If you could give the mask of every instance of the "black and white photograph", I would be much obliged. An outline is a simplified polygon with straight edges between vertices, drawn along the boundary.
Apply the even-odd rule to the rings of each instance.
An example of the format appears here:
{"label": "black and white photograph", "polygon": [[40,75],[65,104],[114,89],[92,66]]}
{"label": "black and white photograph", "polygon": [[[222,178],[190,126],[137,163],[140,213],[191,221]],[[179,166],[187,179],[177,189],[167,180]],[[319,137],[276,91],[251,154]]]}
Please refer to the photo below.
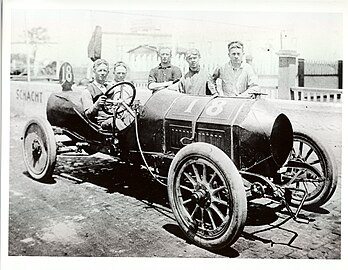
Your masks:
{"label": "black and white photograph", "polygon": [[1,269],[78,269],[107,268],[114,269],[131,267],[145,269],[188,267],[193,268],[239,267],[282,268],[291,269],[295,267],[343,269],[344,253],[342,234],[343,199],[342,184],[344,169],[343,83],[347,1],[269,1],[269,7],[255,1],[217,1],[213,3],[206,1],[157,1],[150,3],[135,1],[41,1],[6,0],[2,7],[1,230]]}

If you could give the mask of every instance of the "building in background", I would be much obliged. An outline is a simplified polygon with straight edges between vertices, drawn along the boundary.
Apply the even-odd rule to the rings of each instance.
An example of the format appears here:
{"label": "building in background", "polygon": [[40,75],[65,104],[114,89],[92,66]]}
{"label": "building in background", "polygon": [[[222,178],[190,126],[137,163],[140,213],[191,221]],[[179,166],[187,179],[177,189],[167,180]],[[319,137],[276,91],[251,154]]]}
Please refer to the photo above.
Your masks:
{"label": "building in background", "polygon": [[[44,62],[57,62],[57,66],[66,61],[72,64],[77,78],[88,76],[88,71],[92,62],[88,57],[87,48],[95,27],[99,25],[102,30],[102,36],[101,57],[106,59],[111,63],[121,60],[129,63],[131,79],[136,80],[143,80],[147,78],[146,72],[158,63],[154,49],[160,46],[170,46],[173,50],[173,64],[180,66],[185,73],[188,64],[184,61],[183,51],[188,48],[197,47],[202,54],[201,63],[210,73],[215,67],[228,61],[227,50],[227,44],[234,39],[244,41],[247,58],[252,64],[257,74],[262,78],[261,83],[266,86],[273,86],[277,84],[278,67],[279,63],[277,52],[282,49],[296,50],[300,58],[336,61],[342,57],[342,15],[325,13],[260,13],[214,12],[196,12],[184,11],[179,13],[174,11],[144,12],[71,10],[14,10],[12,16],[12,54],[30,53],[23,32],[31,27],[40,26],[47,28],[51,43],[41,45],[36,54],[36,66],[40,66]],[[325,32],[325,40],[321,34]]]}

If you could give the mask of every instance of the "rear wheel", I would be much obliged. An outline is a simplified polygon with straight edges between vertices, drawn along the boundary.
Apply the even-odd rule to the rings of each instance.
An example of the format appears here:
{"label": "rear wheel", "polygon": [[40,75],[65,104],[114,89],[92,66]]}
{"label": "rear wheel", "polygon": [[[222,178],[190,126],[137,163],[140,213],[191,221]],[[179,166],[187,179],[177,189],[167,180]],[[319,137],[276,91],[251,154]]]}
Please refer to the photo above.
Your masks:
{"label": "rear wheel", "polygon": [[[297,180],[291,185],[294,187],[299,189],[308,191],[308,195],[304,203],[304,206],[320,206],[327,202],[333,195],[337,185],[337,172],[335,164],[329,152],[320,144],[318,140],[303,133],[299,132],[294,132],[294,139],[293,148],[290,156],[290,160],[306,163],[307,168],[291,168],[290,173],[293,175],[297,175]],[[304,194],[300,192],[294,192],[291,203],[298,205],[301,201]]]}
{"label": "rear wheel", "polygon": [[26,124],[24,131],[23,142],[23,155],[25,164],[29,174],[33,179],[44,181],[49,180],[52,176],[56,161],[56,144],[53,130],[51,126],[47,120],[42,118],[34,118]]}
{"label": "rear wheel", "polygon": [[179,226],[188,238],[197,245],[210,250],[220,249],[233,243],[237,240],[244,227],[247,214],[247,204],[245,192],[241,176],[232,161],[223,151],[212,145],[205,143],[192,143],[179,151],[173,160],[170,167],[168,177],[168,191],[169,201]]}

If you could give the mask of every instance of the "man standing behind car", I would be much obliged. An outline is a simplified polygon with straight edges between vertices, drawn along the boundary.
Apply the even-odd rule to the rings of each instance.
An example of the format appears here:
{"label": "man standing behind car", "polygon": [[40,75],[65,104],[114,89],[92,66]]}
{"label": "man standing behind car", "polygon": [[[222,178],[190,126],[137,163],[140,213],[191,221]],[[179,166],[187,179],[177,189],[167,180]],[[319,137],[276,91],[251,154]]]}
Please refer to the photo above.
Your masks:
{"label": "man standing behind car", "polygon": [[217,68],[214,72],[212,77],[213,79],[212,81],[216,88],[216,81],[219,77],[222,81],[222,89],[223,95],[228,96],[250,96],[250,93],[259,92],[258,79],[251,66],[247,63],[243,62],[244,50],[244,46],[242,42],[238,41],[233,41],[228,44],[228,53],[230,61],[223,66]]}
{"label": "man standing behind car", "polygon": [[158,50],[158,55],[161,61],[159,65],[151,70],[149,74],[148,81],[148,88],[154,93],[159,90],[166,88],[182,77],[182,73],[179,67],[175,66],[171,64],[172,50],[168,47],[163,47]]}
{"label": "man standing behind car", "polygon": [[192,95],[197,95],[201,96],[208,95],[217,95],[217,91],[212,82],[212,78],[206,71],[202,69],[199,62],[201,57],[198,49],[192,48],[187,51],[185,55],[186,60],[189,64],[189,68],[188,72],[184,76],[184,77],[180,79],[179,86],[179,91],[185,93]]}

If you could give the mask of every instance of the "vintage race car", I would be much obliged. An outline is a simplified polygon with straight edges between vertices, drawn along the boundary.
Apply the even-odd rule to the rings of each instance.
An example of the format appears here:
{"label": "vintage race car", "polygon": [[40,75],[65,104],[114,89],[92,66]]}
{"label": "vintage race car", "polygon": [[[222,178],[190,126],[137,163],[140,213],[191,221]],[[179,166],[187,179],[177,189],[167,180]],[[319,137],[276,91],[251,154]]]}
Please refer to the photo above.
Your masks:
{"label": "vintage race car", "polygon": [[[123,130],[104,130],[85,116],[79,100],[79,93],[72,91],[64,91],[52,94],[47,103],[47,119],[35,118],[26,123],[23,138],[23,151],[26,167],[32,178],[44,181],[52,177],[56,162],[57,155],[72,151],[82,151],[90,154],[101,152],[117,157],[124,162],[144,165],[158,182],[167,186],[169,202],[177,222],[187,237],[197,245],[209,250],[220,249],[235,242],[243,230],[247,215],[247,201],[257,198],[266,197],[279,202],[285,206],[296,221],[306,222],[305,218],[298,216],[302,207],[319,206],[328,201],[333,194],[337,183],[336,171],[329,155],[318,141],[302,133],[294,133],[288,117],[271,106],[267,99],[255,98],[237,98],[186,95],[175,91],[163,90],[156,92],[143,105],[134,100],[136,90],[132,83],[123,82],[108,91],[113,91],[113,98],[108,100],[104,110],[116,119],[123,120],[126,114],[132,118],[132,122],[128,121]],[[63,135],[69,139],[59,140]]]}

